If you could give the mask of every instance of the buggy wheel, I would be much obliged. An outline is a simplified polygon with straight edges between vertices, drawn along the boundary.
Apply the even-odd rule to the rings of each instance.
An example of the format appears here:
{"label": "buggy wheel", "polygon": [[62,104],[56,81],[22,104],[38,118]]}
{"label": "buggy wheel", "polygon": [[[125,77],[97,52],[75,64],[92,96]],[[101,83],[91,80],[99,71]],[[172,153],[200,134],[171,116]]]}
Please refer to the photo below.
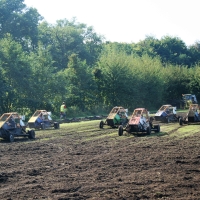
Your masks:
{"label": "buggy wheel", "polygon": [[60,127],[58,122],[54,122],[54,127],[55,129],[59,129],[59,127]]}
{"label": "buggy wheel", "polygon": [[158,133],[160,132],[160,125],[157,125],[156,128],[155,132]]}
{"label": "buggy wheel", "polygon": [[170,123],[170,121],[169,117],[165,117],[167,118],[165,119],[166,123]]}
{"label": "buggy wheel", "polygon": [[151,133],[151,127],[149,125],[147,128],[146,134],[147,132],[147,135],[150,135]]}
{"label": "buggy wheel", "polygon": [[102,120],[99,125],[99,128],[102,129],[104,124]]}
{"label": "buggy wheel", "polygon": [[28,133],[28,138],[31,139],[35,139],[35,131],[33,130],[29,130]]}
{"label": "buggy wheel", "polygon": [[8,139],[9,142],[14,142],[14,134],[10,133],[9,132]]}
{"label": "buggy wheel", "polygon": [[45,124],[43,123],[41,123],[41,129],[44,130],[45,130]]}
{"label": "buggy wheel", "polygon": [[118,135],[121,136],[123,135],[123,126],[121,124],[118,129]]}
{"label": "buggy wheel", "polygon": [[179,118],[179,125],[183,125],[183,122],[182,118]]}

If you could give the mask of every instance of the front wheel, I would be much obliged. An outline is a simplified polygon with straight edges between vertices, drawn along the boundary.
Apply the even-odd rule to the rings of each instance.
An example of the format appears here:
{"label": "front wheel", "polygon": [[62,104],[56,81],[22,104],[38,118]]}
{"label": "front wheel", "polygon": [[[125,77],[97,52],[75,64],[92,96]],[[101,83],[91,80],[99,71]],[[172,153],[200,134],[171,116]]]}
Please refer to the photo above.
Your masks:
{"label": "front wheel", "polygon": [[59,127],[60,127],[58,122],[54,122],[54,127],[55,129],[59,129]]}
{"label": "front wheel", "polygon": [[121,124],[118,129],[118,135],[121,136],[123,135],[123,126]]}
{"label": "front wheel", "polygon": [[179,125],[183,125],[183,122],[182,118],[179,118]]}
{"label": "front wheel", "polygon": [[158,125],[154,128],[156,128],[155,132],[158,133],[160,132],[160,125]]}
{"label": "front wheel", "polygon": [[151,133],[151,127],[149,127],[151,126],[147,127],[147,135],[150,135]]}
{"label": "front wheel", "polygon": [[41,123],[41,129],[44,130],[45,130],[45,124],[43,123]]}
{"label": "front wheel", "polygon": [[14,142],[14,134],[10,133],[9,134],[8,141],[10,142]]}
{"label": "front wheel", "polygon": [[31,139],[35,139],[35,131],[33,130],[29,130],[28,133],[28,138]]}
{"label": "front wheel", "polygon": [[170,123],[170,118],[167,118],[167,123]]}
{"label": "front wheel", "polygon": [[99,128],[102,129],[104,124],[102,120],[99,125]]}

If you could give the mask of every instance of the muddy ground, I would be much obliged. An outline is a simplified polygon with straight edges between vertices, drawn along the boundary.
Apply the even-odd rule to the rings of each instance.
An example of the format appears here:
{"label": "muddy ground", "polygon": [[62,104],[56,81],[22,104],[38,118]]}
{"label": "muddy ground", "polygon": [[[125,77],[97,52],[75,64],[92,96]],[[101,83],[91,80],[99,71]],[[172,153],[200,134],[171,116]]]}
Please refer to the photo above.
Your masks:
{"label": "muddy ground", "polygon": [[62,124],[59,130],[54,130],[36,131],[36,139],[32,141],[26,138],[17,138],[13,144],[0,139],[0,199],[13,200],[43,199],[47,200],[88,199],[99,199],[103,200],[112,199],[129,199],[133,200],[146,199],[200,199],[200,126],[187,126],[181,127],[177,124],[167,124],[161,126],[161,133],[157,134],[152,133],[150,136],[138,136],[127,135],[119,137],[116,130],[106,127],[100,131],[99,126],[99,120],[94,121]]}

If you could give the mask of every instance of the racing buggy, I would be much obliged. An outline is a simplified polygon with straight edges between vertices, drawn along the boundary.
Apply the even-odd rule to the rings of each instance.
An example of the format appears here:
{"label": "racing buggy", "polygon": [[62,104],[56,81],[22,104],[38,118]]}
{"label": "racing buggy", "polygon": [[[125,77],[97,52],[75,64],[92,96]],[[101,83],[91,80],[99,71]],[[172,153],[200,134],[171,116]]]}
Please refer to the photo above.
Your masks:
{"label": "racing buggy", "polygon": [[187,113],[185,116],[179,118],[179,123],[180,125],[194,123],[200,122],[199,106],[198,104],[191,104]]}
{"label": "racing buggy", "polygon": [[198,104],[198,102],[196,96],[197,95],[191,94],[182,94],[181,106],[180,107],[184,109],[189,109],[190,105],[193,104]]}
{"label": "racing buggy", "polygon": [[113,108],[110,112],[108,116],[105,121],[101,121],[99,125],[100,128],[103,128],[104,125],[107,125],[113,128],[115,128],[119,127],[119,125],[125,126],[127,124],[128,120],[128,109],[124,109],[123,107],[117,107],[117,106]]}
{"label": "racing buggy", "polygon": [[53,128],[58,129],[59,129],[60,126],[58,122],[54,122],[51,117],[51,113],[46,111],[47,110],[36,110],[32,117],[29,119],[28,124],[29,128],[42,129],[42,130],[53,127]]}
{"label": "racing buggy", "polygon": [[121,126],[119,126],[118,131],[118,135],[121,136],[123,135],[123,131],[125,131],[129,133],[136,133],[143,132],[150,136],[151,132],[151,131],[160,132],[160,126],[159,124],[155,125],[153,125],[153,118],[149,116],[149,112],[144,108],[138,108],[136,109],[135,109],[129,121],[125,127]]}
{"label": "racing buggy", "polygon": [[156,113],[154,117],[155,120],[158,121],[165,123],[173,122],[177,122],[178,121],[178,117],[176,115],[176,107],[171,106],[173,105],[167,104],[169,105],[165,105],[161,106],[161,107]]}
{"label": "racing buggy", "polygon": [[35,134],[34,130],[30,130],[26,131],[26,128],[25,124],[22,119],[20,115],[16,112],[12,112],[8,113],[4,113],[0,118],[0,137],[9,141],[9,142],[13,142],[15,137],[27,137],[30,139],[35,139]]}

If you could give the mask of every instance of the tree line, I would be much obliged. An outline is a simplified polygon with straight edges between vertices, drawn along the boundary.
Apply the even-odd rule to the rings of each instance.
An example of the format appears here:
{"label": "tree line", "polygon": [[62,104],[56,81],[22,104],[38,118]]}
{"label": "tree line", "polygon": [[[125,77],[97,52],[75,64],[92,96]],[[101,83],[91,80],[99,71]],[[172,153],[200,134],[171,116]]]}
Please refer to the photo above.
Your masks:
{"label": "tree line", "polygon": [[147,36],[144,40],[137,43],[119,43],[106,41],[104,37],[95,33],[93,27],[89,27],[85,24],[77,22],[75,18],[69,20],[65,19],[59,20],[54,24],[50,24],[46,21],[42,17],[35,8],[29,8],[24,4],[24,0],[0,0],[0,103],[0,113],[20,110],[24,112],[32,113],[37,109],[46,109],[58,115],[61,103],[65,101],[68,108],[67,113],[69,117],[81,115],[99,114],[118,105],[126,107],[131,111],[136,107],[145,107],[149,109],[158,109],[163,103],[167,103],[173,99],[180,99],[182,93],[194,93],[200,98],[199,88],[200,70],[199,66],[200,52],[200,42],[196,42],[195,44],[188,47],[180,38],[171,36],[164,36],[159,40],[151,36]]}

